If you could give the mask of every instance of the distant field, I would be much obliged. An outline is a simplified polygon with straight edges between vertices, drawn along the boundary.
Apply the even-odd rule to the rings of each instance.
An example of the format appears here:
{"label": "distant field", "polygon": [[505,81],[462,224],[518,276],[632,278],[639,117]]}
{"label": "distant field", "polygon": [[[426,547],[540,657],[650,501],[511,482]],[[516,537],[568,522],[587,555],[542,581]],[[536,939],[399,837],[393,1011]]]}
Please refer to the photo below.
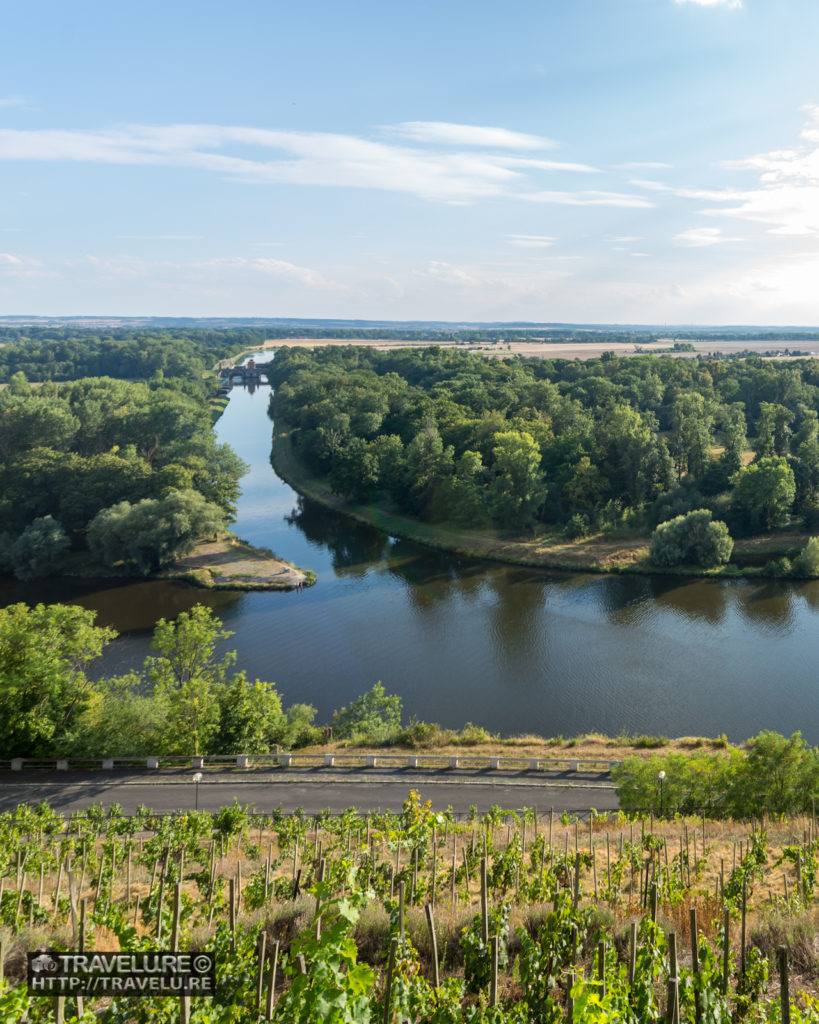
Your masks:
{"label": "distant field", "polygon": [[381,350],[424,347],[434,343],[449,348],[459,348],[493,357],[501,358],[516,354],[539,358],[591,359],[599,357],[603,352],[613,351],[621,356],[638,355],[637,348],[643,353],[661,353],[683,358],[692,358],[700,354],[729,353],[747,350],[757,352],[782,351],[786,348],[810,353],[812,357],[819,358],[819,341],[796,341],[785,338],[774,341],[745,340],[721,341],[706,339],[693,341],[694,352],[670,352],[674,338],[644,344],[601,342],[549,342],[539,338],[528,341],[515,340],[510,343],[460,346],[452,342],[412,341],[384,339],[322,339],[296,338],[264,341],[263,348],[274,348],[284,345],[309,348],[333,345],[366,345]]}

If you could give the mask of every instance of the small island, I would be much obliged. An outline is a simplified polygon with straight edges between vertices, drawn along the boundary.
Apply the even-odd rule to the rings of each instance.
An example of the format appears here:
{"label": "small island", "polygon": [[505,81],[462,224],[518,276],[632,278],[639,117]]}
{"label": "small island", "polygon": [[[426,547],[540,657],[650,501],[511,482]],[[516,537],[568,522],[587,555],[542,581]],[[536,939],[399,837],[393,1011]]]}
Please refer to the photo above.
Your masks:
{"label": "small island", "polygon": [[188,554],[180,558],[163,574],[166,578],[179,580],[208,589],[222,589],[256,591],[301,589],[316,584],[316,574],[310,570],[304,570],[278,558],[268,549],[255,547],[230,534],[215,540],[202,541]]}

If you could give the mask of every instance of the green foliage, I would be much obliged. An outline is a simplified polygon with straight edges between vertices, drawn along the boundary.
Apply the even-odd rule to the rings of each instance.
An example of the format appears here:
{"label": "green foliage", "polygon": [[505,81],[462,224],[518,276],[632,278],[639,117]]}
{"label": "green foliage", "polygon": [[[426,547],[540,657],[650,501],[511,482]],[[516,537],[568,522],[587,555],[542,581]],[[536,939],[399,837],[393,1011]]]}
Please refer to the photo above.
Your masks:
{"label": "green foliage", "polygon": [[612,770],[623,810],[660,811],[659,771],[665,772],[662,789],[664,813],[706,813],[714,817],[754,817],[763,807],[768,813],[783,814],[810,809],[819,781],[819,753],[807,746],[799,733],[787,738],[767,730],[749,741],[747,752],[732,747],[724,753],[699,750],[688,754],[674,752],[645,759],[632,756]]}
{"label": "green foliage", "polygon": [[390,742],[401,729],[402,699],[398,696],[386,694],[380,680],[366,693],[356,699],[347,707],[343,707],[333,715],[332,721],[333,735],[339,739],[348,739],[357,744],[376,744]]}
{"label": "green foliage", "polygon": [[63,565],[65,556],[70,547],[70,542],[61,524],[49,515],[34,520],[10,546],[5,559],[18,579],[26,581],[41,579],[58,571]]}
{"label": "green foliage", "polygon": [[256,753],[268,753],[281,735],[284,722],[281,700],[274,685],[257,680],[251,685],[247,680],[243,671],[234,676],[218,693],[219,717],[218,737],[215,741],[219,753],[227,754]]}
{"label": "green foliage", "polygon": [[223,629],[220,621],[207,606],[197,605],[189,612],[182,612],[173,623],[161,618],[156,624],[152,646],[160,655],[146,660],[146,669],[157,696],[167,706],[166,719],[169,737],[174,737],[173,747],[183,752],[199,753],[207,749],[219,725],[219,689],[226,684],[228,672],[236,660],[236,652],[230,652],[217,659],[216,645],[233,634]]}
{"label": "green foliage", "polygon": [[687,563],[708,567],[728,563],[734,546],[725,522],[712,521],[711,512],[706,509],[697,509],[660,524],[652,535],[650,554],[652,562],[659,566],[670,566]]}
{"label": "green foliage", "polygon": [[146,576],[170,564],[177,558],[190,552],[202,537],[216,535],[225,528],[224,515],[219,507],[206,501],[196,490],[171,491],[162,499],[144,499],[133,506],[126,501],[99,512],[88,525],[88,544],[91,551],[103,564],[114,565],[123,560]]}
{"label": "green foliage", "polygon": [[93,687],[86,673],[88,665],[101,653],[103,646],[115,636],[114,630],[93,626],[95,613],[80,607],[60,605],[28,607],[22,603],[0,609],[0,719],[3,723],[5,756],[60,755],[69,751],[82,713],[88,703]]}
{"label": "green foliage", "polygon": [[819,576],[819,537],[811,537],[805,546],[793,561],[791,571],[794,576],[801,578],[814,578]]}
{"label": "green foliage", "polygon": [[770,530],[785,523],[796,494],[794,472],[784,457],[772,455],[762,457],[756,462],[740,471],[735,478],[732,505],[742,522],[753,529]]}

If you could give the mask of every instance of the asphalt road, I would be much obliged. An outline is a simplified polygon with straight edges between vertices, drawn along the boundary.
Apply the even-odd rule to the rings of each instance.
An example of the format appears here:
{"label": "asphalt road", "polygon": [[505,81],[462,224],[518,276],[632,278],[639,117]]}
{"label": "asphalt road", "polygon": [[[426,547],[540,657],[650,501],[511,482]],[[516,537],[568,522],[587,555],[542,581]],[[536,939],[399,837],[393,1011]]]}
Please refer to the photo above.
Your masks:
{"label": "asphalt road", "polygon": [[[451,806],[456,813],[467,813],[474,804],[482,813],[494,805],[509,810],[536,806],[539,812],[557,811],[584,815],[591,807],[599,811],[618,809],[617,798],[606,773],[572,774],[571,780],[545,773],[484,772],[477,775],[459,773],[453,782],[453,773],[359,770],[352,772],[319,769],[291,770],[287,772],[243,772],[206,774],[198,787],[199,809],[213,811],[236,800],[261,812],[279,809],[290,811],[300,808],[312,813],[327,809],[336,813],[348,808],[400,810],[411,788],[439,810]],[[198,791],[190,772],[16,772],[4,771],[0,773],[0,810],[8,810],[22,803],[36,803],[46,799],[53,808],[67,813],[93,804],[120,804],[126,814],[134,812],[140,803],[158,811],[194,809]]]}

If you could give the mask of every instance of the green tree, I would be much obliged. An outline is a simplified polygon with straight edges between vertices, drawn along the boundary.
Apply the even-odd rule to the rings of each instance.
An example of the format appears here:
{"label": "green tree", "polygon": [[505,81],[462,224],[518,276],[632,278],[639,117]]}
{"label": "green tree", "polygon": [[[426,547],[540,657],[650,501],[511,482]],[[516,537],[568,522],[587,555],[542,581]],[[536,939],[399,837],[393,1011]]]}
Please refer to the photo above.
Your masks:
{"label": "green tree", "polygon": [[761,528],[769,531],[775,527],[785,523],[794,500],[796,492],[794,473],[784,456],[764,456],[738,473],[734,479],[732,505],[745,524],[752,528]]}
{"label": "green tree", "polygon": [[122,677],[97,680],[82,714],[72,752],[90,754],[96,757],[124,757],[154,755],[164,751],[167,738],[165,718],[166,708],[153,692],[145,692],[145,679],[135,672]]}
{"label": "green tree", "polygon": [[218,729],[221,691],[228,681],[228,673],[237,658],[235,650],[217,658],[216,648],[218,644],[232,635],[210,609],[203,605],[197,605],[189,612],[182,612],[175,621],[159,620],[156,625],[151,646],[160,655],[146,659],[145,667],[156,694],[166,708],[166,730],[163,745],[170,752],[201,753],[207,751]]}
{"label": "green tree", "polygon": [[136,567],[144,576],[157,571],[193,549],[201,538],[219,534],[225,527],[224,513],[219,506],[209,503],[196,490],[170,492],[162,499],[145,499],[133,505],[125,501],[99,512],[89,524],[87,537],[89,550],[105,564],[113,565],[121,560]]}
{"label": "green tree", "polygon": [[672,435],[672,446],[678,478],[688,471],[695,476],[701,476],[707,464],[712,439],[711,434],[713,416],[703,396],[697,392],[688,392],[678,396],[674,401],[671,412]]}
{"label": "green tree", "polygon": [[706,509],[698,509],[659,524],[652,535],[650,551],[651,562],[659,566],[670,566],[686,563],[709,567],[727,563],[730,559],[733,548],[733,543],[726,524],[720,521],[712,521],[712,513]]}
{"label": "green tree", "polygon": [[356,699],[347,707],[343,707],[333,715],[332,724],[334,736],[340,739],[349,739],[357,743],[379,743],[388,742],[401,728],[402,701],[399,695],[387,695],[380,680],[366,693]]}
{"label": "green tree", "polygon": [[66,753],[71,749],[78,722],[93,692],[93,686],[87,675],[88,665],[101,654],[103,646],[117,635],[111,629],[94,626],[95,613],[84,608],[57,604],[31,608],[22,603],[0,610],[0,718],[4,724],[4,748],[9,756],[53,756]]}
{"label": "green tree", "polygon": [[16,577],[21,580],[28,581],[44,578],[59,571],[64,564],[65,556],[70,547],[70,542],[60,522],[49,516],[36,518],[16,540],[10,550],[10,562]]}
{"label": "green tree", "polygon": [[531,527],[548,494],[542,471],[540,450],[529,432],[507,431],[496,434],[493,450],[495,475],[491,487],[491,499],[495,523],[521,530]]}
{"label": "green tree", "polygon": [[766,729],[748,742],[749,750],[744,771],[738,776],[731,799],[737,817],[750,815],[763,809],[770,814],[786,814],[805,809],[814,790],[815,756],[812,756],[799,731],[788,738]]}
{"label": "green tree", "polygon": [[267,754],[282,732],[284,716],[280,697],[273,684],[258,680],[250,684],[243,671],[234,676],[232,680],[219,690],[219,731],[212,742],[213,752],[221,754]]}

